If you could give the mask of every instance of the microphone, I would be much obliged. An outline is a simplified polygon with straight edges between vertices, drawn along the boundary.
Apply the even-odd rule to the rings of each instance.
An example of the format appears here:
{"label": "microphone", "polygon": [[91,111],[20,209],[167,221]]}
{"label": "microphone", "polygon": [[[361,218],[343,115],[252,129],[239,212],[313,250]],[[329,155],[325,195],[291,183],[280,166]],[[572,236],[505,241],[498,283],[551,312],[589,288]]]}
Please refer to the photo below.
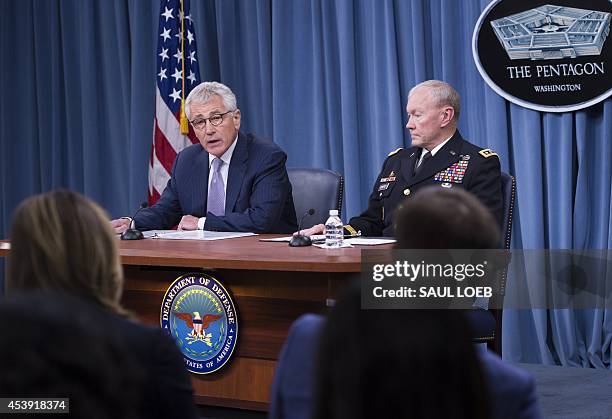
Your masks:
{"label": "microphone", "polygon": [[139,208],[135,212],[132,217],[130,223],[129,228],[120,235],[121,240],[139,240],[144,238],[144,237],[141,231],[135,228],[134,218],[138,213],[141,210],[148,207],[148,202],[142,202]]}
{"label": "microphone", "polygon": [[308,216],[312,216],[316,212],[315,209],[311,208],[303,214],[303,215],[298,226],[298,234],[293,236],[290,241],[289,244],[290,247],[300,247],[311,246],[312,244],[310,237],[300,234],[303,221]]}

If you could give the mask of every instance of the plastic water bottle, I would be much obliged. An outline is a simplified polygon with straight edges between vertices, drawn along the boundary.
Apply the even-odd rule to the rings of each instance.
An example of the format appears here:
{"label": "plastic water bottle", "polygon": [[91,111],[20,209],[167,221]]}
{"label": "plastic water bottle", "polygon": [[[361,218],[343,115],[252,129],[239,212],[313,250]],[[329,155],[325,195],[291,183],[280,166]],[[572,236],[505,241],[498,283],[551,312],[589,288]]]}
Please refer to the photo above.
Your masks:
{"label": "plastic water bottle", "polygon": [[331,248],[337,248],[342,246],[343,240],[343,224],[338,215],[338,210],[334,209],[329,211],[329,217],[325,224],[325,243],[326,247]]}

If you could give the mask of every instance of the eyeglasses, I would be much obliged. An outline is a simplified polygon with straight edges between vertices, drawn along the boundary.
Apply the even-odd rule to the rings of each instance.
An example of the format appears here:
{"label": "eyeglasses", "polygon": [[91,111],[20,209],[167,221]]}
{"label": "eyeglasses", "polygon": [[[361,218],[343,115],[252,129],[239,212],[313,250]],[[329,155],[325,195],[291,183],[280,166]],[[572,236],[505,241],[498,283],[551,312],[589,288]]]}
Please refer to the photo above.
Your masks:
{"label": "eyeglasses", "polygon": [[208,122],[213,126],[218,126],[222,124],[224,119],[224,116],[228,114],[234,112],[234,110],[231,110],[221,114],[217,114],[213,115],[208,118],[202,118],[191,121],[190,122],[194,129],[203,130]]}

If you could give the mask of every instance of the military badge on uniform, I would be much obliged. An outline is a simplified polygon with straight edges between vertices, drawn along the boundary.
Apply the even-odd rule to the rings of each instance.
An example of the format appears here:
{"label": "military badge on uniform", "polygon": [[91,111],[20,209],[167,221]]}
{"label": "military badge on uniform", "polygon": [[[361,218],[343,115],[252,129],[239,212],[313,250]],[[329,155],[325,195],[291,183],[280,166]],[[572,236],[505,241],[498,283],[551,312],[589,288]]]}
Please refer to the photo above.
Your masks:
{"label": "military badge on uniform", "polygon": [[384,183],[379,185],[378,190],[379,192],[388,189],[389,185],[389,183]]}
{"label": "military badge on uniform", "polygon": [[238,323],[235,306],[231,297],[221,283],[211,276],[199,273],[183,275],[175,280],[169,287],[163,299],[160,315],[161,328],[174,338],[183,355],[186,368],[193,373],[202,374],[212,373],[225,365],[231,357],[236,346],[238,329]]}
{"label": "military badge on uniform", "polygon": [[392,172],[387,176],[389,177],[382,178],[380,179],[380,183],[387,182],[392,182],[396,180],[395,172],[394,171],[390,171]]}
{"label": "military badge on uniform", "polygon": [[434,181],[450,183],[462,183],[466,171],[468,167],[469,161],[469,155],[467,159],[462,159],[441,172],[438,172],[434,177]]}

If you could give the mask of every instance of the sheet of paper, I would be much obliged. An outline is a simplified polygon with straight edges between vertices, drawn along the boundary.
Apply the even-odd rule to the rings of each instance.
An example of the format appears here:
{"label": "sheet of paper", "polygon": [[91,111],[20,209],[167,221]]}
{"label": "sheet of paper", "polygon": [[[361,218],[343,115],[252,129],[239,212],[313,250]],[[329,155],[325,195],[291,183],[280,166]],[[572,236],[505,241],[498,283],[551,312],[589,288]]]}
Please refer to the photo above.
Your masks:
{"label": "sheet of paper", "polygon": [[[342,247],[349,247],[357,245],[362,246],[370,246],[388,244],[395,243],[396,239],[376,238],[355,237],[349,238],[345,238],[343,242],[348,245]],[[325,239],[325,235],[314,235],[310,236],[314,246],[321,247],[325,247],[324,243],[322,243]],[[268,239],[269,238],[261,239],[259,241],[274,242],[289,242],[292,236],[287,236],[289,237],[284,237]]]}
{"label": "sheet of paper", "polygon": [[346,239],[343,242],[347,242],[352,245],[362,245],[366,246],[379,245],[395,243],[397,240],[393,239],[369,238],[359,237],[354,238]]}
{"label": "sheet of paper", "polygon": [[344,240],[342,245],[339,247],[333,248],[329,248],[323,243],[313,243],[313,246],[320,248],[327,249],[331,250],[339,248],[350,248],[354,246],[349,243],[347,243],[347,240]]}
{"label": "sheet of paper", "polygon": [[160,238],[162,235],[170,233],[174,233],[177,231],[175,230],[151,230],[147,231],[143,231],[143,234],[144,238]]}
{"label": "sheet of paper", "polygon": [[[285,236],[287,237],[271,238],[263,238],[258,241],[267,242],[288,242],[291,240],[292,236]],[[325,239],[325,235],[314,235],[310,236],[313,241],[319,240],[323,240]]]}
{"label": "sheet of paper", "polygon": [[207,241],[227,239],[251,236],[257,235],[255,233],[245,232],[223,232],[200,230],[186,231],[164,230],[151,230],[143,233],[146,238],[172,239],[175,240],[202,240]]}

